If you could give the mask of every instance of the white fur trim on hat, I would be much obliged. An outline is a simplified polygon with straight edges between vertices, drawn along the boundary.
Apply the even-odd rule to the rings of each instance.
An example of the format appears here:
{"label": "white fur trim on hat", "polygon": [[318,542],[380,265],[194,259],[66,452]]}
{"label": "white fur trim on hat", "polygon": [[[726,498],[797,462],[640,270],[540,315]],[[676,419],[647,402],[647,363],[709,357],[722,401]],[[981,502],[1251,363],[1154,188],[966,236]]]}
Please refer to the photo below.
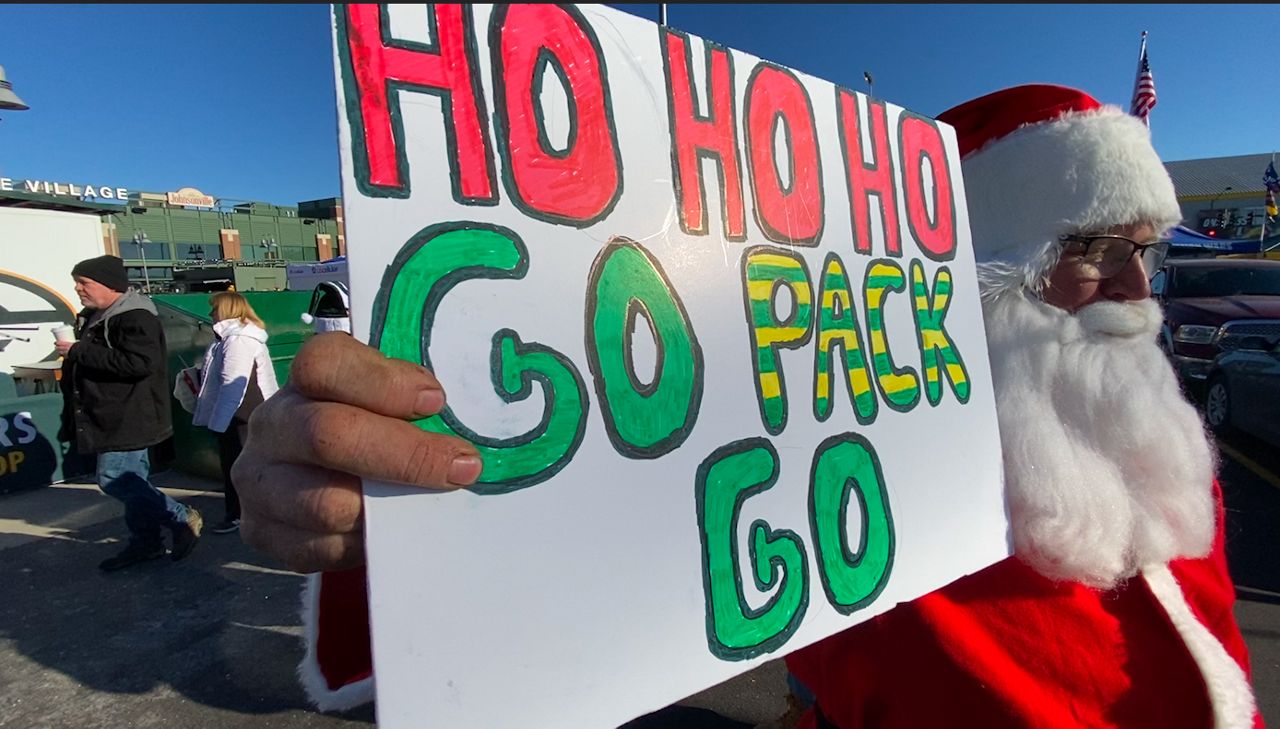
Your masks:
{"label": "white fur trim on hat", "polygon": [[351,330],[349,317],[314,317],[312,322],[314,331],[320,333],[334,331],[340,331],[350,333]]}
{"label": "white fur trim on hat", "polygon": [[1070,113],[1052,121],[1024,126],[968,155],[962,163],[975,254],[985,297],[1016,288],[1036,289],[1057,260],[1059,235],[1078,232],[1097,233],[1119,225],[1149,222],[1161,232],[1179,222],[1181,215],[1172,181],[1151,144],[1149,128],[1114,106],[1091,111]]}
{"label": "white fur trim on hat", "polygon": [[322,712],[346,710],[374,701],[374,683],[372,677],[345,685],[335,690],[330,687],[320,668],[317,653],[318,631],[318,618],[321,574],[316,573],[307,575],[302,597],[302,619],[304,630],[305,654],[297,669],[298,678],[311,702]]}

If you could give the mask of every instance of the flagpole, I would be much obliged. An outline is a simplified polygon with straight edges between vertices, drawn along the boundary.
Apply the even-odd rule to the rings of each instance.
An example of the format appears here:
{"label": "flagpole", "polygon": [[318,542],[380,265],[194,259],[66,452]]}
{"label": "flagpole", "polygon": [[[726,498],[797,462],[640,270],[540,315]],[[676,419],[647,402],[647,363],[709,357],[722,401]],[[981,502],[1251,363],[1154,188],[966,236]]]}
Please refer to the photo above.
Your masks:
{"label": "flagpole", "polygon": [[[1264,189],[1264,206],[1261,229],[1259,239],[1259,249],[1258,254],[1259,258],[1265,257],[1265,240],[1267,228],[1267,224],[1269,219],[1269,211],[1267,208],[1267,195],[1272,194],[1269,189]],[[1274,166],[1275,156],[1274,150],[1271,156],[1271,165]]]}

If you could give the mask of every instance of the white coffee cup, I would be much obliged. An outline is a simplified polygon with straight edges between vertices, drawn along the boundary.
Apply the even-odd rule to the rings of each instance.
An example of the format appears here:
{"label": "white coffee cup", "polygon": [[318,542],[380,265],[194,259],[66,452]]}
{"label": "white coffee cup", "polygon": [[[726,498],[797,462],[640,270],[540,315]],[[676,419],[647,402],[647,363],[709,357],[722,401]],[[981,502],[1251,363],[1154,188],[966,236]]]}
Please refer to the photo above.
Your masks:
{"label": "white coffee cup", "polygon": [[57,342],[75,342],[75,331],[73,326],[64,324],[52,329],[53,336]]}

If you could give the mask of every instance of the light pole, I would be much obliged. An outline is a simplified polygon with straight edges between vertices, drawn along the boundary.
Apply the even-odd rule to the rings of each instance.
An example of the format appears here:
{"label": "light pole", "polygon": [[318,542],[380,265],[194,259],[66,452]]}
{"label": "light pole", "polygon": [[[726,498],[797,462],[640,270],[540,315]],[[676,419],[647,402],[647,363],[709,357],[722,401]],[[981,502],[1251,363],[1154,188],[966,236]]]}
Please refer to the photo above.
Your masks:
{"label": "light pole", "polygon": [[1222,191],[1216,194],[1211,198],[1211,202],[1209,210],[1211,212],[1215,211],[1215,206],[1217,201],[1233,189],[1233,186],[1226,186]]}
{"label": "light pole", "polygon": [[3,67],[0,67],[0,109],[4,110],[19,111],[29,109],[28,105],[12,91],[12,85],[7,79]]}
{"label": "light pole", "polygon": [[1211,198],[1209,210],[1210,213],[1215,213],[1212,217],[1214,224],[1214,228],[1218,227],[1218,215],[1216,215],[1216,202],[1234,188],[1231,186],[1226,186],[1222,191],[1217,193]]}
{"label": "light pole", "polygon": [[[274,260],[273,255],[273,250],[278,250],[278,245],[273,235],[262,239],[260,245],[266,252],[266,260]],[[278,256],[277,252],[274,256]]]}
{"label": "light pole", "polygon": [[147,266],[145,251],[145,244],[149,242],[149,239],[145,232],[140,231],[134,234],[133,240],[138,246],[143,266],[142,267],[144,278],[144,292],[149,294],[149,274]]}

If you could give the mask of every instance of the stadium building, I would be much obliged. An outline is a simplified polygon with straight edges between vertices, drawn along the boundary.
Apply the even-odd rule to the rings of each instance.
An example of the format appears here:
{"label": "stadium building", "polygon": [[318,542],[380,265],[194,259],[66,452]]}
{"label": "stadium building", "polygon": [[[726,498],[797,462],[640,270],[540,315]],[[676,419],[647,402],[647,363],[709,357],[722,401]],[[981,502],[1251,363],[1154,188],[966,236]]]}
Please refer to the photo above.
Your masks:
{"label": "stadium building", "polygon": [[131,282],[152,293],[218,290],[233,286],[238,290],[273,290],[285,288],[285,267],[290,263],[318,262],[346,254],[341,199],[333,198],[300,202],[294,207],[261,202],[218,199],[190,187],[170,192],[137,192],[115,186],[0,178],[0,207],[81,210],[91,208],[101,216],[103,250],[124,259]]}

